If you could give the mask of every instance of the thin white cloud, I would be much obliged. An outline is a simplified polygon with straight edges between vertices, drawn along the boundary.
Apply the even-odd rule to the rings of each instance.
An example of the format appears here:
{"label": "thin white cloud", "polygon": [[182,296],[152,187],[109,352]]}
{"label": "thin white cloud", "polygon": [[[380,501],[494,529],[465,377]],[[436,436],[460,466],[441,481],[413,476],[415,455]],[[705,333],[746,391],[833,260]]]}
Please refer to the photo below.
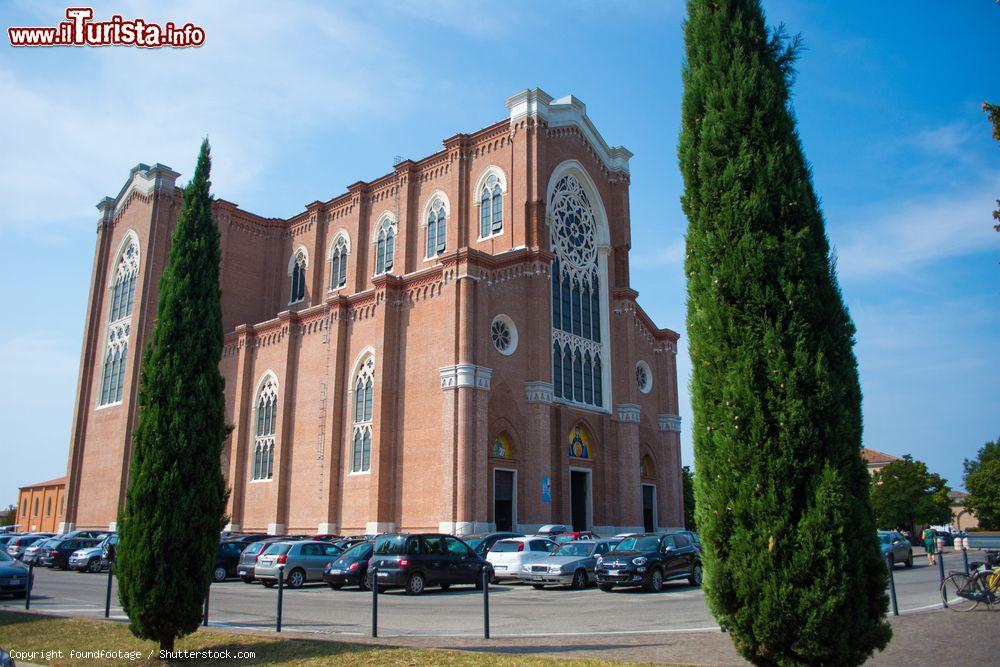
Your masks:
{"label": "thin white cloud", "polygon": [[874,211],[868,216],[846,221],[831,219],[831,229],[843,230],[835,241],[839,275],[846,280],[868,280],[892,274],[903,275],[937,261],[989,250],[1000,250],[1000,235],[994,231],[991,222],[996,199],[1000,194],[1000,177],[994,177],[972,188],[924,198],[909,200],[892,208]]}
{"label": "thin white cloud", "polygon": [[630,257],[630,266],[635,269],[660,268],[682,264],[685,256],[686,241],[682,238],[676,241],[655,248],[634,248]]}

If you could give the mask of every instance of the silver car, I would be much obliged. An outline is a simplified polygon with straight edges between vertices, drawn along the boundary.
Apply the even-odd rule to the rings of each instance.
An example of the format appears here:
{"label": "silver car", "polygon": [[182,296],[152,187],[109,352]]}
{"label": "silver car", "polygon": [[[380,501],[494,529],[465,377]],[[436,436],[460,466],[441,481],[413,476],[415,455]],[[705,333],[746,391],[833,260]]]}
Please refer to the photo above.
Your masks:
{"label": "silver car", "polygon": [[558,544],[552,540],[539,536],[523,537],[500,540],[495,543],[486,555],[486,560],[492,564],[494,572],[494,580],[499,581],[512,579],[520,580],[531,564],[545,561],[551,553],[558,549]]}
{"label": "silver car", "polygon": [[54,537],[36,541],[25,549],[20,560],[27,565],[40,565],[41,551],[54,545],[59,541],[59,537]]}
{"label": "silver car", "polygon": [[68,568],[82,572],[99,573],[103,568],[102,554],[104,542],[94,546],[84,548],[73,552],[68,559]]}
{"label": "silver car", "polygon": [[33,533],[16,537],[8,543],[6,551],[10,557],[20,560],[23,557],[25,550],[36,543],[48,538],[54,537],[54,533]]}
{"label": "silver car", "polygon": [[580,540],[563,544],[546,558],[528,565],[528,570],[520,577],[537,589],[542,589],[546,585],[568,585],[575,589],[583,589],[595,580],[594,576],[596,557],[607,553],[621,540],[610,539]]}
{"label": "silver car", "polygon": [[298,588],[310,581],[322,581],[327,564],[336,559],[342,553],[342,549],[328,542],[314,541],[272,542],[257,559],[254,576],[268,587],[276,586],[279,573],[279,565],[283,567],[285,584],[290,588]]}

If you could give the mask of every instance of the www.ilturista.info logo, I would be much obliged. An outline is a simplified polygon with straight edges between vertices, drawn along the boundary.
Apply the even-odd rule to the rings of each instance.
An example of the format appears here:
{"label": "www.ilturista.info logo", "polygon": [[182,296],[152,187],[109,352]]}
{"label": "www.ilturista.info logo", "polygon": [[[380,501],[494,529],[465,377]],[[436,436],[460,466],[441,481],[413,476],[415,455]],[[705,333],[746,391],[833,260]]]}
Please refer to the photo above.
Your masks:
{"label": "www.ilturista.info logo", "polygon": [[201,46],[205,40],[205,29],[190,23],[178,27],[173,21],[161,25],[139,18],[126,20],[120,15],[114,15],[107,21],[93,21],[93,8],[73,7],[65,10],[66,20],[53,27],[8,27],[8,34],[11,45],[17,47],[80,46],[133,46],[145,48],[160,48],[164,47],[181,48]]}

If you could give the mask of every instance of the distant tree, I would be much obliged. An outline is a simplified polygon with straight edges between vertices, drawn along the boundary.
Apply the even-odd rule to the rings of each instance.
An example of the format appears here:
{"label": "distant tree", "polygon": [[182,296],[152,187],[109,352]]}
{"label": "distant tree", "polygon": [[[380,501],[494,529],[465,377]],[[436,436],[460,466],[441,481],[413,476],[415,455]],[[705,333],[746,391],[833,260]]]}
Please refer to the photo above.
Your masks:
{"label": "distant tree", "polygon": [[871,500],[878,528],[888,530],[907,530],[917,534],[917,527],[926,524],[935,525],[948,524],[951,520],[951,510],[948,495],[950,489],[940,475],[928,471],[926,464],[907,454],[901,460],[893,461],[874,473],[872,480]]}
{"label": "distant tree", "polygon": [[964,460],[964,484],[968,495],[965,499],[965,508],[975,515],[981,528],[989,530],[1000,530],[1000,437],[995,441],[986,443],[979,451],[975,460]]}
{"label": "distant tree", "polygon": [[858,665],[889,642],[892,631],[885,619],[887,574],[877,541],[869,498],[869,478],[861,457],[861,392],[853,349],[855,329],[838,286],[820,205],[797,131],[790,92],[797,41],[767,27],[759,0],[689,0],[684,28],[686,53],[679,159],[684,181],[682,205],[688,221],[685,264],[695,459],[696,518],[704,549],[706,601],[742,656],[759,665]]}
{"label": "distant tree", "polygon": [[0,511],[0,526],[10,526],[15,524],[17,510],[15,505],[10,505],[4,510]]}
{"label": "distant tree", "polygon": [[[984,101],[983,109],[992,125],[993,131],[993,138],[1000,143],[1000,105],[995,105]],[[993,217],[997,222],[994,229],[1000,233],[1000,198],[997,201],[998,208],[993,212]]]}
{"label": "distant tree", "polygon": [[689,466],[682,466],[683,495],[684,503],[684,525],[687,530],[697,531],[695,514],[694,476]]}
{"label": "distant tree", "polygon": [[141,369],[138,422],[134,437],[134,451],[124,510],[119,516],[120,539],[115,567],[119,582],[120,600],[136,637],[158,641],[162,650],[173,650],[174,639],[197,630],[224,521],[226,491],[220,465],[221,445],[227,434],[224,409],[224,384],[219,369],[223,338],[219,285],[220,235],[211,215],[209,144],[204,140],[192,180],[186,188],[160,284],[157,317]]}

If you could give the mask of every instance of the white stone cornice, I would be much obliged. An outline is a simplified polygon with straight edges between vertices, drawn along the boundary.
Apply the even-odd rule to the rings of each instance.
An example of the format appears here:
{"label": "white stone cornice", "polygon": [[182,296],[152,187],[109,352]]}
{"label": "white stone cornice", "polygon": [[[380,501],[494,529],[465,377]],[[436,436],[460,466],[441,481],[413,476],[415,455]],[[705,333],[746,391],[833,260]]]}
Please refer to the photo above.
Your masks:
{"label": "white stone cornice", "polygon": [[492,369],[474,364],[464,363],[440,368],[439,372],[441,389],[446,390],[467,387],[471,387],[490,391],[491,385]]}
{"label": "white stone cornice", "polygon": [[681,417],[678,415],[666,413],[667,414],[657,414],[659,431],[681,432]]}
{"label": "white stone cornice", "polygon": [[636,404],[627,403],[617,405],[617,412],[618,420],[622,422],[629,422],[636,423],[640,422],[641,410],[640,406]]}
{"label": "white stone cornice", "polygon": [[544,381],[525,381],[526,400],[530,403],[542,403],[551,404],[554,400],[553,383]]}

